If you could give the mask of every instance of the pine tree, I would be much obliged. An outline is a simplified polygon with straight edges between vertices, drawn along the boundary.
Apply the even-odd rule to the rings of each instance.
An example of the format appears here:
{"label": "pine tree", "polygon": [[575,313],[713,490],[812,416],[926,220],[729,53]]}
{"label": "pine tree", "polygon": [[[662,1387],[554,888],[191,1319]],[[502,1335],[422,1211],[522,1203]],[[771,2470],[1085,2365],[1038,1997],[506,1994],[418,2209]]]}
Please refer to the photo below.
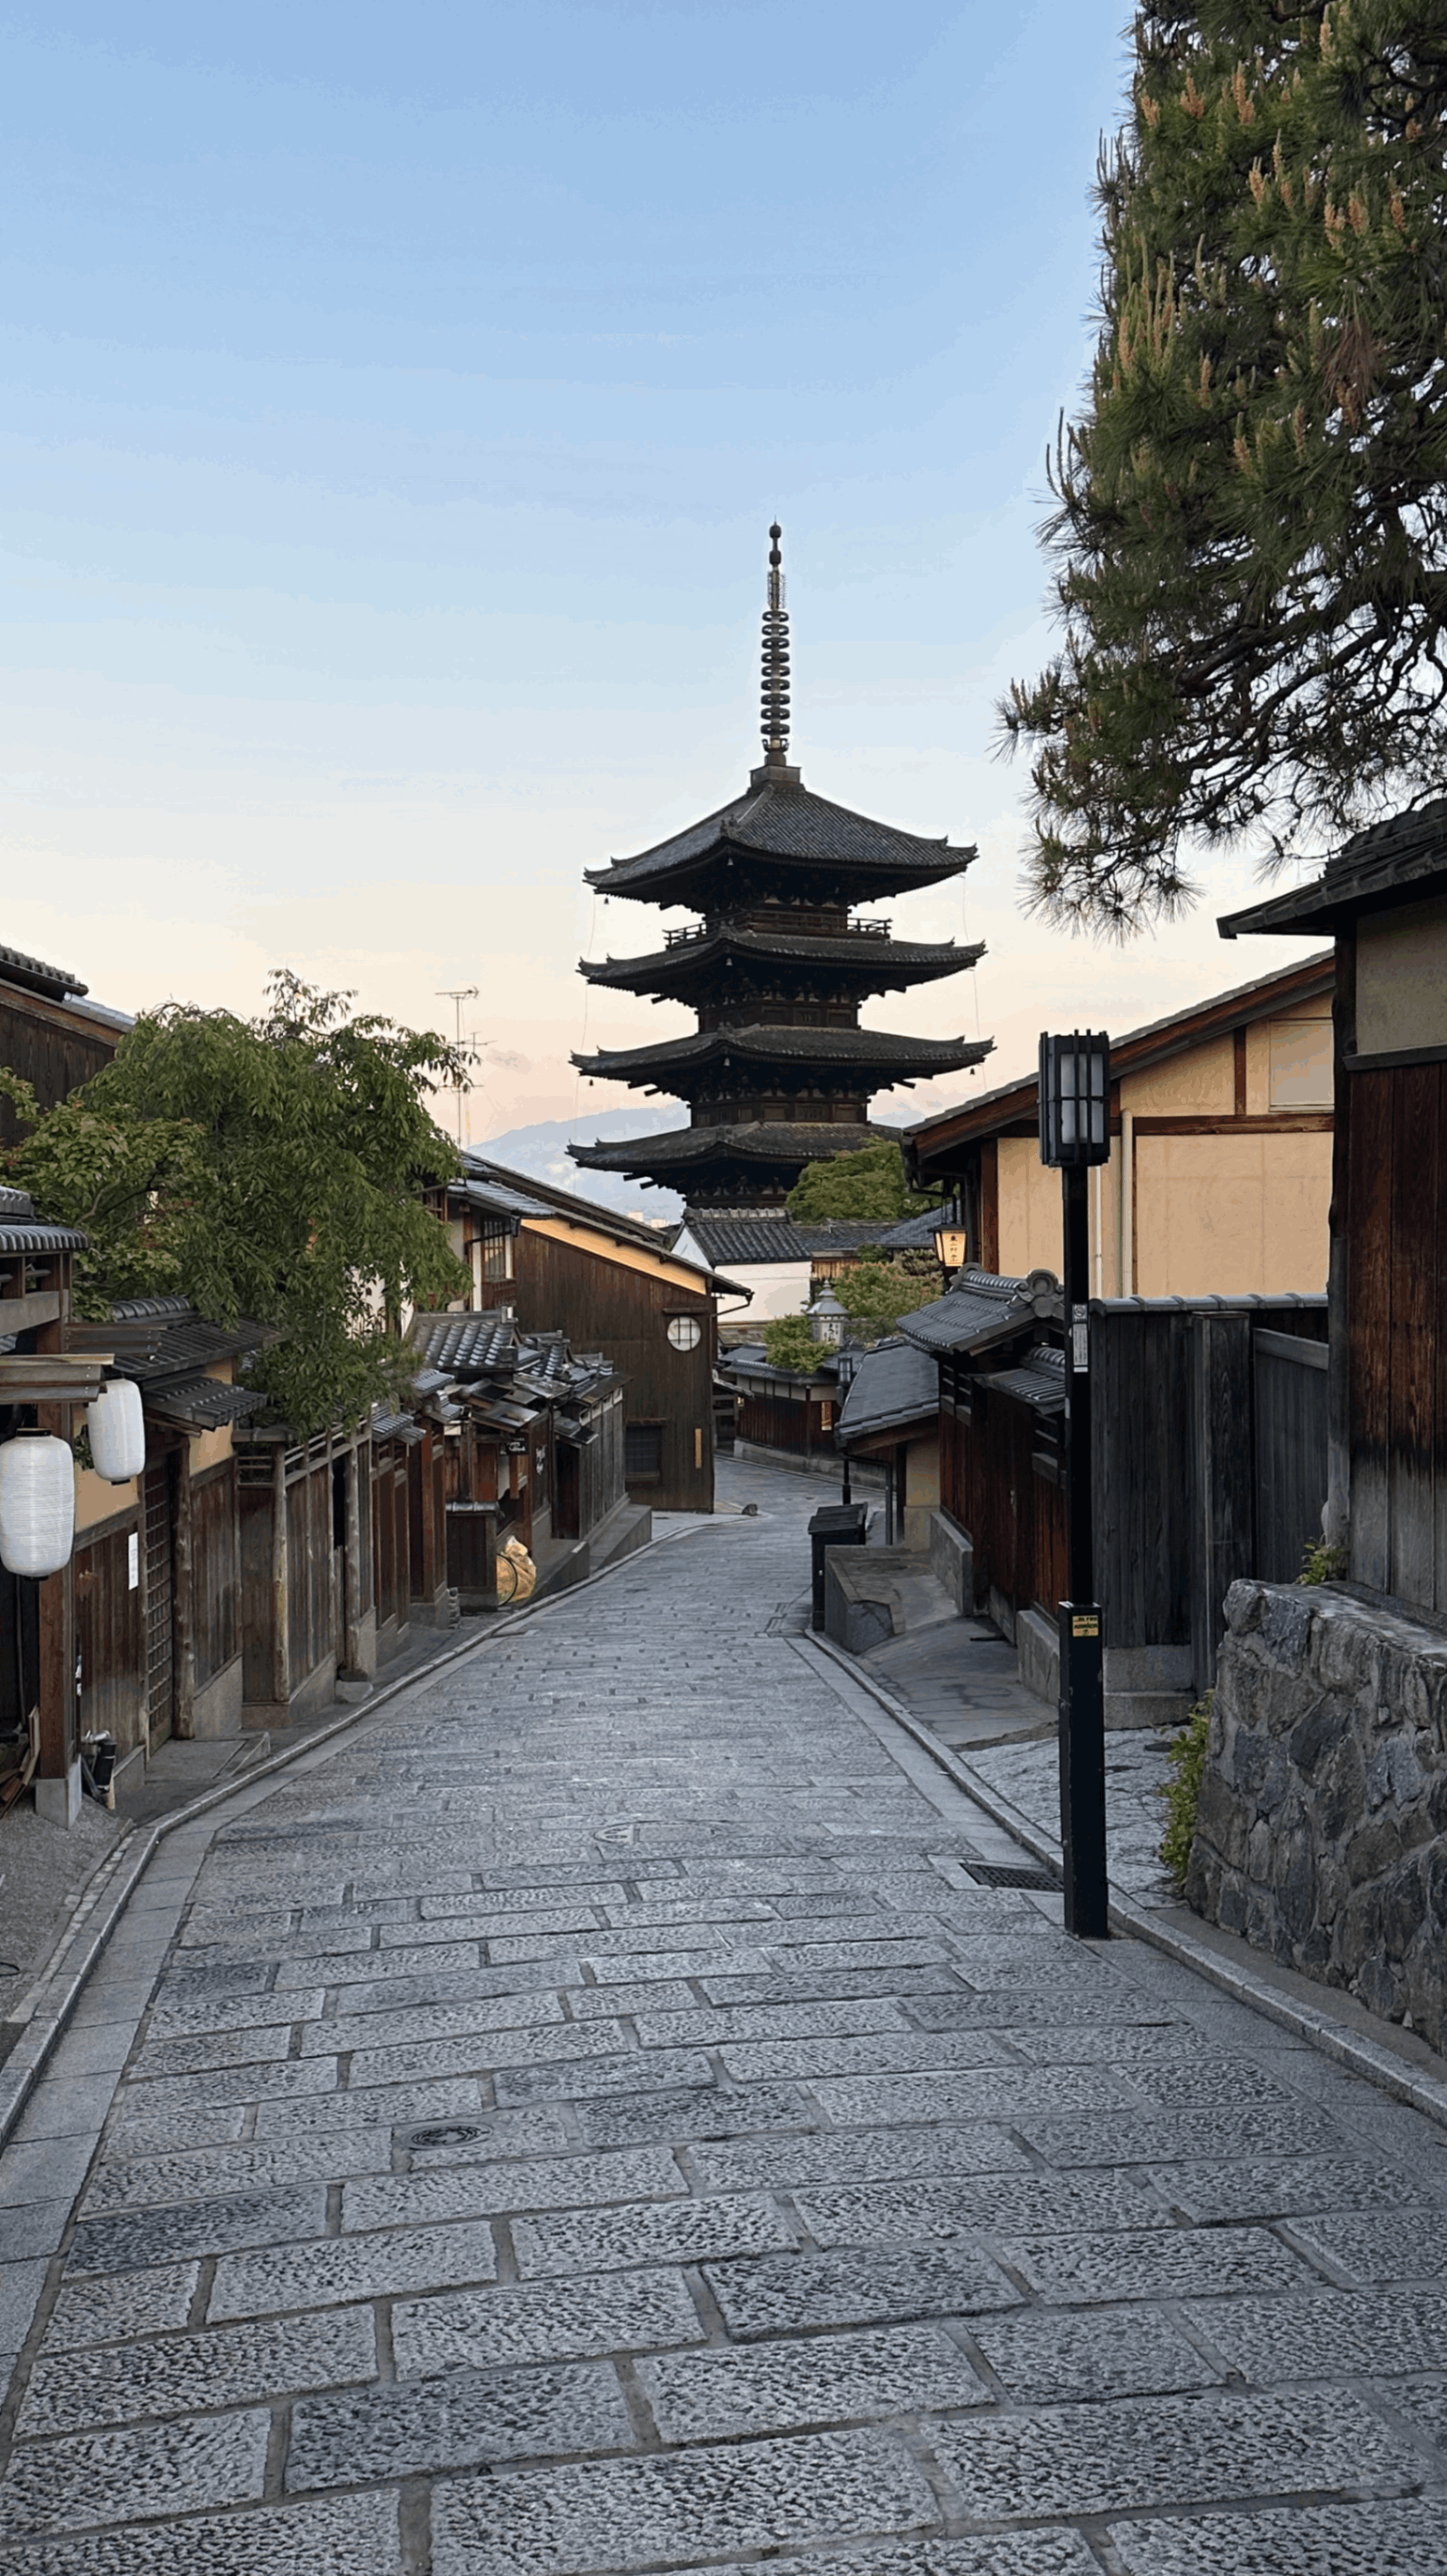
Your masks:
{"label": "pine tree", "polygon": [[1247,835],[1267,859],[1447,787],[1447,0],[1156,0],[1136,11],[1132,109],[1098,171],[1103,247],[1100,338],[1084,415],[1061,432],[1051,471],[1059,508],[1046,528],[1063,649],[1034,685],[1016,684],[1000,714],[1008,738],[1031,744],[1035,823],[1030,893],[1047,916],[1124,930],[1191,899],[1190,847]]}

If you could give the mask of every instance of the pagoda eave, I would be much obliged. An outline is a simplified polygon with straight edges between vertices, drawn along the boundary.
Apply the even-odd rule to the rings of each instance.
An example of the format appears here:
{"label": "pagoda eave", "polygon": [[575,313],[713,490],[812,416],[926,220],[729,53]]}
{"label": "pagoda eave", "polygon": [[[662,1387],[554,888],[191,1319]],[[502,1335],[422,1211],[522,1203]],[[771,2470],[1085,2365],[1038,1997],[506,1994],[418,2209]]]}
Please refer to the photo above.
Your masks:
{"label": "pagoda eave", "polygon": [[572,1054],[571,1063],[588,1077],[676,1089],[672,1076],[737,1064],[765,1072],[773,1068],[797,1081],[801,1072],[817,1068],[822,1076],[866,1076],[870,1088],[887,1088],[894,1082],[965,1069],[983,1061],[993,1047],[993,1040],[920,1039],[869,1030],[798,1028],[757,1024],[706,1031],[651,1047]]}
{"label": "pagoda eave", "polygon": [[786,932],[722,931],[677,941],[671,946],[635,957],[580,960],[578,971],[591,984],[673,998],[740,963],[757,968],[821,973],[863,997],[972,970],[986,953],[985,943],[957,944],[894,941],[863,933],[790,937]]}
{"label": "pagoda eave", "polygon": [[807,1163],[876,1144],[883,1138],[898,1138],[894,1129],[856,1123],[760,1122],[747,1125],[667,1130],[619,1144],[569,1145],[568,1154],[585,1168],[611,1171],[635,1178],[652,1178],[664,1187],[687,1182],[700,1167],[740,1165],[756,1171],[770,1166],[802,1170]]}

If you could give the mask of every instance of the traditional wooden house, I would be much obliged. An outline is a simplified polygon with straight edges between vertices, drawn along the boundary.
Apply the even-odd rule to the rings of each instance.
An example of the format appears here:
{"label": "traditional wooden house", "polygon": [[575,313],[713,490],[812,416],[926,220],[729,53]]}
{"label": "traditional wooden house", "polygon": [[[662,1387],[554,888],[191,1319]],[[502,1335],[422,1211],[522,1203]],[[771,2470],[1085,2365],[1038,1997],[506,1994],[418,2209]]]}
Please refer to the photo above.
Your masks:
{"label": "traditional wooden house", "polygon": [[[130,1017],[92,1002],[86,985],[69,972],[0,945],[0,1064],[30,1083],[43,1109],[50,1109],[91,1078],[112,1056],[131,1023]],[[0,1098],[0,1147],[15,1143],[18,1131],[13,1105]]]}
{"label": "traditional wooden house", "polygon": [[649,1540],[651,1512],[630,1502],[624,1480],[624,1391],[610,1362],[602,1354],[574,1355],[562,1334],[522,1334],[510,1313],[494,1310],[479,1314],[419,1315],[411,1334],[425,1365],[417,1381],[418,1399],[442,1427],[442,1469],[448,1578],[464,1611],[494,1608],[507,1593],[499,1581],[499,1558],[515,1538],[533,1559],[541,1592],[577,1581]]}
{"label": "traditional wooden house", "polygon": [[[67,1354],[73,1257],[86,1246],[83,1233],[37,1220],[30,1199],[18,1190],[0,1188],[0,1443],[31,1429],[71,1442],[82,1425],[81,1407],[100,1393],[105,1368],[100,1358]],[[81,1787],[75,1683],[75,1584],[73,1559],[41,1580],[0,1572],[0,1804],[33,1779],[36,1809],[51,1822],[68,1826],[79,1812]]]}
{"label": "traditional wooden house", "polygon": [[735,1443],[745,1455],[754,1452],[806,1468],[838,1469],[835,1435],[841,1401],[836,1353],[821,1346],[817,1370],[808,1373],[770,1363],[763,1342],[739,1344],[721,1357],[718,1373],[721,1383],[732,1392],[736,1402]]}
{"label": "traditional wooden house", "polygon": [[214,1738],[240,1732],[243,1706],[241,1562],[235,1435],[265,1400],[236,1382],[238,1364],[269,1337],[257,1324],[218,1327],[201,1319],[186,1299],[167,1297],[118,1302],[105,1322],[70,1324],[68,1348],[103,1353],[141,1389],[146,1433],[145,1471],[129,1485],[107,1485],[84,1463],[77,1474],[75,1575],[77,1678],[83,1731],[115,1736],[120,1781],[132,1763],[143,1765],[168,1738]]}
{"label": "traditional wooden house", "polygon": [[1331,1210],[1331,1483],[1327,1532],[1348,1548],[1351,1578],[1374,1593],[1436,1613],[1447,1611],[1447,872],[1447,798],[1360,833],[1328,861],[1319,879],[1222,919],[1222,936],[1333,934],[1335,1153]]}
{"label": "traditional wooden house", "polygon": [[[1096,1295],[1302,1294],[1325,1289],[1333,1120],[1331,1021],[1333,965],[1329,951],[1112,1040],[1111,1159],[1091,1174],[1092,1287]],[[1062,1265],[1061,1198],[1058,1174],[1039,1161],[1037,1079],[1033,1074],[922,1123],[906,1137],[906,1167],[917,1186],[935,1185],[958,1199],[970,1263],[1005,1276]]]}
{"label": "traditional wooden house", "polygon": [[510,1313],[524,1335],[562,1333],[574,1349],[599,1353],[610,1362],[623,1391],[624,1469],[631,1499],[658,1511],[713,1509],[712,1378],[717,1345],[716,1297],[735,1287],[695,1260],[680,1257],[656,1229],[467,1154],[463,1183],[448,1185],[448,1220],[461,1225],[473,1276],[473,1305],[478,1311]]}
{"label": "traditional wooden house", "polygon": [[[1107,1719],[1114,1727],[1177,1720],[1213,1678],[1225,1593],[1239,1575],[1292,1581],[1319,1530],[1325,1491],[1325,1297],[1092,1300],[1089,1317],[1097,1594],[1103,1609]],[[1058,1284],[1044,1271],[1013,1279],[965,1270],[947,1296],[901,1319],[900,1336],[938,1365],[940,1509],[929,1522],[929,1556],[965,1614],[985,1612],[1018,1648],[1022,1679],[1054,1704],[1058,1650],[1057,1610],[1067,1582],[1063,1426],[1066,1395]]]}
{"label": "traditional wooden house", "polygon": [[895,1335],[875,1346],[857,1364],[835,1427],[836,1447],[853,1462],[872,1461],[883,1470],[886,1481],[886,1526],[888,1541],[919,1552],[929,1547],[931,1523],[940,1506],[940,1372],[932,1354]]}
{"label": "traditional wooden house", "polygon": [[692,1209],[756,1213],[778,1209],[806,1164],[874,1142],[867,1111],[873,1093],[980,1062],[993,1042],[897,1035],[860,1026],[860,1005],[868,997],[955,974],[977,962],[981,948],[892,940],[888,922],[859,916],[854,907],[950,880],[970,865],[977,853],[873,821],[809,792],[788,759],[789,703],[787,622],[776,527],[771,533],[769,603],[764,616],[763,759],[744,792],[701,821],[641,854],[588,873],[588,882],[607,896],[658,907],[683,906],[701,916],[697,924],[665,931],[662,946],[644,956],[583,963],[580,970],[594,986],[680,1002],[698,1015],[694,1035],[573,1058],[587,1076],[677,1095],[689,1105],[689,1125],[624,1143],[571,1146],[576,1161],[682,1191]]}

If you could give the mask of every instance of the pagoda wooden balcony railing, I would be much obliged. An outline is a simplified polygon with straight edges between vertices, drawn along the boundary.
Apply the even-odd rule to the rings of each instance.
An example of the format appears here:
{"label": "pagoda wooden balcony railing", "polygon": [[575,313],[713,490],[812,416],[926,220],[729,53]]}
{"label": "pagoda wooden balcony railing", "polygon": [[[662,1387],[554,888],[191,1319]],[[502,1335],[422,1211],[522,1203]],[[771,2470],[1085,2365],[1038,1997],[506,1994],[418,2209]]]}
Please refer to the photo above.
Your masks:
{"label": "pagoda wooden balcony railing", "polygon": [[839,928],[832,924],[827,931],[791,922],[786,913],[781,912],[780,916],[763,924],[756,922],[740,925],[728,922],[693,924],[666,929],[664,933],[665,948],[670,949],[702,941],[731,926],[764,927],[771,933],[787,935],[791,930],[802,936],[840,935],[840,928],[847,935],[888,940],[892,934],[892,921],[854,916]]}

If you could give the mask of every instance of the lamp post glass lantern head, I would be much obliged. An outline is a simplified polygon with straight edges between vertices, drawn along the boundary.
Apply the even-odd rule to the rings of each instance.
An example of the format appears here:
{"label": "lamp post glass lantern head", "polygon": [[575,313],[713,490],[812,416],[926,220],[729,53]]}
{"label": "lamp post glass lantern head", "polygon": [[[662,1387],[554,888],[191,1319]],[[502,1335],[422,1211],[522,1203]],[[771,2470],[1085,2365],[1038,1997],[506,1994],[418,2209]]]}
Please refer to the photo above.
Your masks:
{"label": "lamp post glass lantern head", "polygon": [[957,1195],[941,1203],[937,1211],[933,1239],[936,1257],[942,1269],[947,1273],[957,1270],[965,1264],[968,1256],[967,1236],[962,1199]]}
{"label": "lamp post glass lantern head", "polygon": [[1067,1169],[1106,1163],[1109,1159],[1110,1046],[1105,1033],[1075,1032],[1068,1034],[1041,1034],[1039,1045],[1039,1147],[1041,1162],[1051,1168]]}

